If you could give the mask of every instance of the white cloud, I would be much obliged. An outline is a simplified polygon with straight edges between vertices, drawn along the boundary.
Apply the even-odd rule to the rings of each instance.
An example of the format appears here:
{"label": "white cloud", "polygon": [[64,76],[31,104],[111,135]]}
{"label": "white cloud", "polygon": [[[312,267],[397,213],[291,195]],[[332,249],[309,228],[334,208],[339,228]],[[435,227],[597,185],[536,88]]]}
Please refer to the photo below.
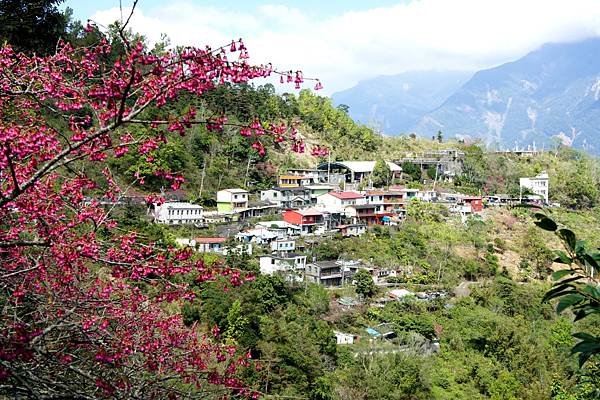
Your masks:
{"label": "white cloud", "polygon": [[[233,38],[243,37],[247,43],[252,60],[257,63],[271,62],[282,69],[303,69],[306,75],[317,76],[324,82],[327,94],[353,85],[359,80],[382,74],[392,74],[415,69],[475,69],[488,67],[517,58],[547,42],[576,40],[600,34],[600,1],[595,0],[443,0],[413,0],[407,3],[361,11],[348,12],[321,20],[312,20],[299,9],[275,4],[259,6],[253,15],[180,1],[157,9],[137,9],[131,23],[133,29],[144,34],[152,41],[158,40],[161,33],[166,33],[174,44],[203,46],[224,44]],[[118,8],[96,13],[91,19],[105,24],[120,17]]]}

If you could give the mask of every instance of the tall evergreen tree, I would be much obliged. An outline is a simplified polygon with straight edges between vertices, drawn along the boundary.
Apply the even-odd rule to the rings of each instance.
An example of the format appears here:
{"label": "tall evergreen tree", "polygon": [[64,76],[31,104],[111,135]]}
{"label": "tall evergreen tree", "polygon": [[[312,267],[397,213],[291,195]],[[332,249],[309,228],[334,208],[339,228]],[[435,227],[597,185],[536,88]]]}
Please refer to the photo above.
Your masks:
{"label": "tall evergreen tree", "polygon": [[54,53],[58,39],[66,34],[69,17],[57,8],[64,0],[0,0],[0,42],[7,42],[16,50],[20,52],[33,53],[40,55],[46,55]]}
{"label": "tall evergreen tree", "polygon": [[382,159],[378,159],[375,165],[372,176],[372,184],[376,187],[389,185],[389,183],[391,176],[391,171],[389,165]]}

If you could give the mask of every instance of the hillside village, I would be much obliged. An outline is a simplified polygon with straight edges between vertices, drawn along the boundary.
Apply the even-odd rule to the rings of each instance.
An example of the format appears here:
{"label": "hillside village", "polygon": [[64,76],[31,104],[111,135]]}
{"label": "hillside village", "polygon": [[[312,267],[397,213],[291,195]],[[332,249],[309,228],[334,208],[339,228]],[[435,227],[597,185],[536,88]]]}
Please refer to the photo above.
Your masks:
{"label": "hillside village", "polygon": [[[406,216],[406,205],[410,202],[423,202],[440,204],[463,223],[469,218],[480,218],[485,207],[500,207],[526,203],[542,206],[548,204],[549,177],[545,171],[534,177],[520,178],[521,196],[515,197],[504,194],[476,196],[436,188],[436,181],[429,182],[429,189],[408,188],[398,185],[376,188],[372,183],[376,161],[337,161],[320,163],[315,169],[290,169],[277,177],[277,186],[255,193],[239,188],[220,189],[216,194],[216,210],[206,210],[201,206],[187,202],[170,200],[155,204],[148,210],[155,223],[171,226],[192,225],[198,228],[213,226],[227,226],[228,236],[208,237],[180,237],[175,240],[181,246],[188,246],[197,251],[226,255],[230,252],[254,255],[259,259],[260,273],[269,275],[276,274],[285,276],[287,280],[314,282],[327,287],[339,287],[352,282],[353,275],[360,269],[368,270],[376,284],[386,285],[387,279],[406,272],[398,269],[374,265],[367,260],[340,260],[332,262],[311,257],[307,248],[321,239],[338,235],[343,238],[360,237],[375,226],[400,226]],[[437,169],[441,180],[451,181],[456,173],[460,173],[458,162],[450,169],[438,162]],[[390,182],[402,177],[402,168],[396,163],[387,161]],[[420,163],[421,168],[427,167],[427,160],[411,158],[412,162]],[[458,153],[453,149],[445,153]]]}
{"label": "hillside village", "polygon": [[[0,399],[47,399],[564,400],[600,399],[600,163],[597,157],[600,86],[597,57],[600,38],[534,48],[549,38],[569,41],[600,33],[600,6],[548,3],[534,25],[530,21],[540,5],[412,0],[392,5],[345,2],[274,4],[188,1],[183,5],[140,1],[104,3],[61,1],[0,1]],[[474,73],[442,70],[472,65],[494,67]],[[411,71],[405,68],[431,64],[436,71]],[[360,82],[344,96],[334,92],[353,82]],[[519,51],[533,51],[517,61]]]}

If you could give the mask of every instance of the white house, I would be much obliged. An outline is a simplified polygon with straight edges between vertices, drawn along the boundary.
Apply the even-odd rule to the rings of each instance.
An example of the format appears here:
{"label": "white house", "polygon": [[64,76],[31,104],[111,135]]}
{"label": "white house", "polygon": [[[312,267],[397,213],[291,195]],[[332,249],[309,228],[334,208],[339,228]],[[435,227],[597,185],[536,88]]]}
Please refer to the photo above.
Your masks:
{"label": "white house", "polygon": [[311,193],[310,189],[302,187],[278,187],[261,191],[260,195],[261,201],[265,201],[276,205],[281,208],[300,208],[309,205],[311,202]]}
{"label": "white house", "polygon": [[168,202],[160,205],[156,204],[154,206],[154,216],[155,222],[172,225],[193,224],[199,224],[203,222],[203,208],[202,206],[185,202]]}
{"label": "white house", "polygon": [[294,168],[287,170],[287,174],[298,176],[300,175],[306,178],[308,178],[313,182],[319,182],[320,178],[323,173],[323,172],[316,169]]}
{"label": "white house", "polygon": [[436,201],[438,197],[436,192],[432,190],[422,191],[417,192],[416,197],[417,198],[423,201],[429,202]]}
{"label": "white house", "polygon": [[305,268],[306,268],[306,262],[307,256],[292,253],[281,255],[267,255],[259,257],[260,272],[267,275],[280,274],[284,275],[288,281],[302,281]]}
{"label": "white house", "polygon": [[277,239],[284,239],[290,236],[295,236],[299,235],[301,230],[300,226],[289,223],[285,221],[265,221],[261,222],[257,222],[256,229],[265,229],[275,234]]}
{"label": "white house", "polygon": [[376,212],[380,212],[384,210],[385,191],[379,190],[367,190],[366,193],[367,204],[370,204],[376,206]]}
{"label": "white house", "polygon": [[248,243],[226,248],[225,244],[229,238],[221,237],[199,237],[191,239],[180,238],[174,239],[179,246],[188,246],[199,252],[210,252],[225,255],[229,252],[252,255],[252,245]]}
{"label": "white house", "polygon": [[337,331],[334,331],[334,332],[336,339],[336,344],[353,344],[355,339],[355,336],[351,334]]}
{"label": "white house", "polygon": [[336,229],[338,229],[342,236],[347,237],[356,236],[360,236],[366,232],[366,225],[362,224],[350,224],[346,225],[340,225],[336,226]]}
{"label": "white house", "polygon": [[403,198],[407,200],[413,199],[414,198],[418,198],[419,193],[419,189],[408,188],[399,189],[401,190],[399,191],[403,193]]}
{"label": "white house", "polygon": [[370,273],[373,269],[363,265],[360,261],[350,260],[338,260],[336,261],[314,261],[306,266],[305,275],[306,280],[310,282],[318,283],[324,286],[329,287],[341,286],[352,281],[352,276],[360,269],[367,269]]}
{"label": "white house", "polygon": [[199,237],[194,239],[195,243],[195,247],[197,251],[202,252],[212,252],[216,253],[223,254],[224,247],[225,243],[228,239],[224,237],[215,237],[217,238],[209,237]]}
{"label": "white house", "polygon": [[365,196],[359,193],[351,191],[346,191],[344,192],[330,192],[322,195],[317,198],[317,207],[333,213],[344,213],[346,207],[352,205],[363,205],[367,203],[367,200]]}
{"label": "white house", "polygon": [[534,177],[528,177],[520,178],[520,186],[521,194],[524,189],[530,190],[535,194],[541,196],[546,204],[550,203],[548,202],[549,183],[549,177],[546,171],[542,171],[540,174]]}
{"label": "white house", "polygon": [[241,242],[248,243],[267,244],[278,238],[278,234],[271,231],[265,227],[258,225],[254,228],[245,230],[240,232],[236,235],[236,239]]}
{"label": "white house", "polygon": [[291,239],[276,239],[278,240],[273,240],[271,243],[271,250],[275,252],[282,253],[289,253],[295,251],[296,246],[295,245],[295,240]]}
{"label": "white house", "polygon": [[244,209],[248,208],[248,196],[249,192],[243,189],[235,188],[231,189],[227,189],[221,190],[217,192],[217,210],[220,212],[230,212]]}

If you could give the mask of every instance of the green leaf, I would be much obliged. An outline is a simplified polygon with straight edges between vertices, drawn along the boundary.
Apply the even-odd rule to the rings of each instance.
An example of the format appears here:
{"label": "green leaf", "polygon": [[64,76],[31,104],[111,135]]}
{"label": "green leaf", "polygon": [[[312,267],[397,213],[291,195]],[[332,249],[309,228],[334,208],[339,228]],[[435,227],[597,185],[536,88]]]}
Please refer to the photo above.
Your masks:
{"label": "green leaf", "polygon": [[586,242],[585,240],[577,240],[576,243],[575,248],[575,252],[576,254],[580,254],[585,252]]}
{"label": "green leaf", "polygon": [[600,312],[600,310],[596,307],[588,306],[584,306],[579,309],[575,314],[575,316],[574,321],[578,321],[583,319],[592,314],[595,314]]}
{"label": "green leaf", "polygon": [[561,299],[557,305],[556,309],[556,313],[559,314],[567,308],[584,300],[586,299],[583,295],[576,293],[572,294],[570,294],[563,297]]}
{"label": "green leaf", "polygon": [[[591,285],[588,284],[581,288],[581,291],[590,295],[597,301],[600,303],[600,289],[598,289],[598,287]],[[600,310],[600,306],[595,306],[598,307]]]}
{"label": "green leaf", "polygon": [[552,279],[552,280],[557,281],[568,275],[576,273],[575,272],[575,271],[568,269],[562,269],[564,270],[559,270],[555,272],[551,275]]}
{"label": "green leaf", "polygon": [[564,279],[560,281],[553,284],[554,287],[563,284],[565,284],[573,282],[580,280],[585,277],[580,274],[576,272],[575,271],[575,276],[574,276],[570,278]]}
{"label": "green leaf", "polygon": [[[552,220],[549,218],[544,216],[544,217],[534,222],[538,227],[547,231],[556,231],[558,227],[556,223]],[[544,215],[542,214],[536,214],[536,216],[539,215]]]}
{"label": "green leaf", "polygon": [[590,358],[592,354],[590,353],[581,353],[579,356],[578,363],[580,368],[582,368],[586,361]]}
{"label": "green leaf", "polygon": [[572,285],[562,285],[558,287],[547,292],[544,296],[542,300],[544,302],[546,302],[552,299],[570,294],[578,293],[573,287]]}
{"label": "green leaf", "polygon": [[544,296],[543,301],[547,301],[553,298],[562,296],[568,294],[573,293],[577,293],[575,286],[571,282],[581,279],[580,275],[556,283]]}
{"label": "green leaf", "polygon": [[558,236],[567,243],[567,244],[572,251],[575,251],[577,241],[576,236],[573,231],[570,230],[565,228],[561,228],[563,229],[558,230]]}
{"label": "green leaf", "polygon": [[591,340],[586,340],[588,339],[583,340],[575,345],[572,349],[571,352],[574,354],[580,352],[591,353],[595,353],[600,352],[600,342],[598,338],[594,338]]}
{"label": "green leaf", "polygon": [[558,250],[554,250],[555,258],[553,261],[559,263],[570,265],[573,261],[564,251]]}
{"label": "green leaf", "polygon": [[590,257],[594,259],[596,262],[600,264],[600,253],[596,252],[592,253],[587,253]]}
{"label": "green leaf", "polygon": [[583,258],[585,261],[585,263],[597,270],[599,269],[599,265],[596,259],[595,259],[588,254],[586,253],[583,254]]}
{"label": "green leaf", "polygon": [[590,341],[599,340],[599,338],[596,338],[596,337],[584,332],[576,332],[578,333],[574,333],[572,336],[578,339],[583,340]]}

